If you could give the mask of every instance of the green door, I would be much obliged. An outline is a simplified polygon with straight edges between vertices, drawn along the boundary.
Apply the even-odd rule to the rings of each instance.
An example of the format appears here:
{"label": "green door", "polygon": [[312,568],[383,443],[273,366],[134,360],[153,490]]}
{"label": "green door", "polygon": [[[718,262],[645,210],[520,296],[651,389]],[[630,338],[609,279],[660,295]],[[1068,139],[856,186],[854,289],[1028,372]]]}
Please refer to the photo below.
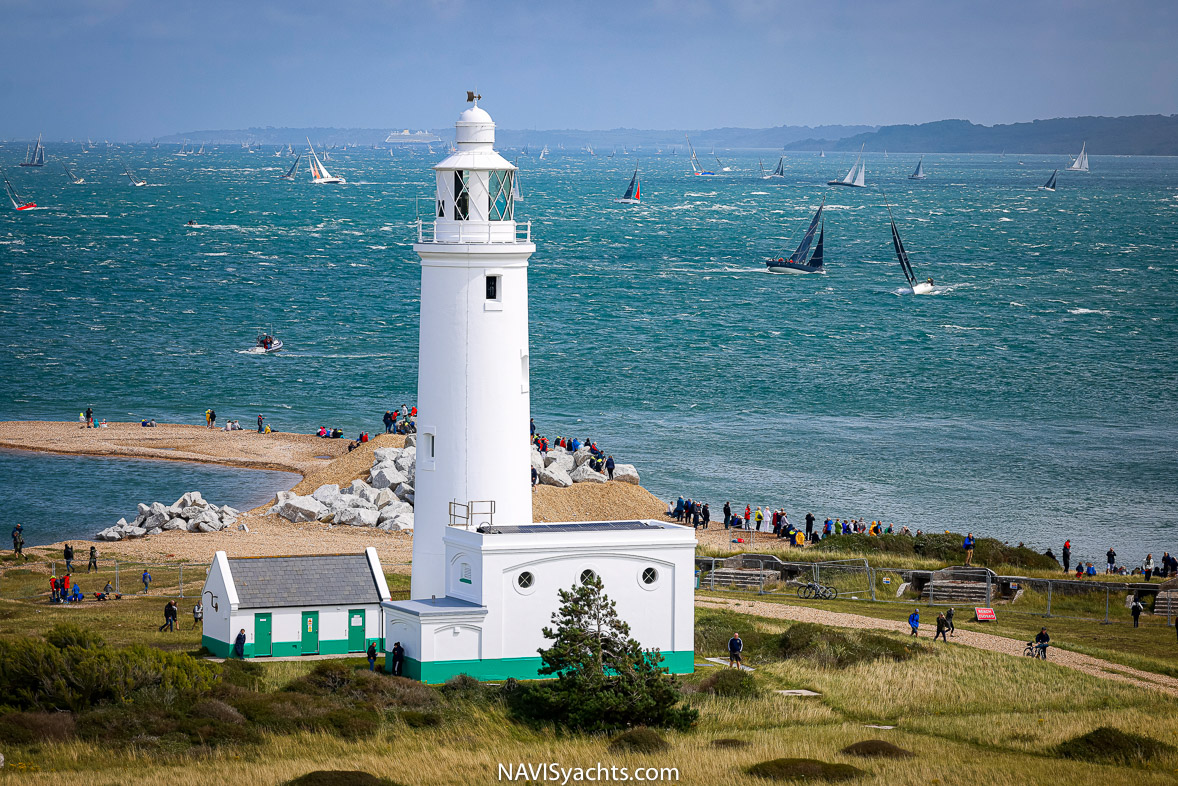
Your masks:
{"label": "green door", "polygon": [[272,621],[270,613],[256,613],[254,620],[254,634],[255,642],[253,650],[253,656],[268,656],[272,655]]}
{"label": "green door", "polygon": [[301,644],[301,654],[317,654],[319,651],[319,616],[317,611],[302,613]]}
{"label": "green door", "polygon": [[349,652],[362,652],[366,650],[365,641],[366,638],[365,633],[366,628],[365,623],[365,609],[353,609],[348,612],[349,623],[348,634],[348,640]]}

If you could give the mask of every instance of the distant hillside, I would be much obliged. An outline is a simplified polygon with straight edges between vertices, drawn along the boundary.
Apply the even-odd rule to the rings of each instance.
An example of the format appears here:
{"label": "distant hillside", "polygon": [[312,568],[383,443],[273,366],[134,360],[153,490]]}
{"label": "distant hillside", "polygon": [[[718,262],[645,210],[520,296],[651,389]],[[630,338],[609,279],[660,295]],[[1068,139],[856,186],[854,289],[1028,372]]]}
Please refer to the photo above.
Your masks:
{"label": "distant hillside", "polygon": [[[838,139],[875,130],[877,126],[855,125],[851,126],[784,126],[761,129],[726,128],[702,130],[646,130],[622,128],[598,131],[497,129],[497,143],[504,148],[547,145],[553,149],[562,144],[568,149],[581,149],[587,144],[605,150],[614,146],[659,148],[686,147],[685,135],[689,135],[701,154],[714,146],[721,148],[779,148],[810,138]],[[390,131],[403,129],[306,128],[264,127],[259,128],[216,130],[194,130],[162,137],[158,141],[165,144],[208,144],[305,145],[307,136],[316,144],[331,145],[356,144],[364,146],[383,145]],[[453,139],[453,127],[429,130],[448,141]]]}
{"label": "distant hillside", "polygon": [[875,131],[839,138],[811,138],[791,144],[790,149],[804,150],[855,151],[862,146],[868,151],[884,151],[918,153],[999,153],[1076,154],[1086,141],[1089,154],[1097,155],[1178,155],[1178,115],[1140,115],[1121,117],[1088,117],[1060,118],[1005,125],[983,126],[964,120],[946,120],[916,125],[896,125],[882,127]]}

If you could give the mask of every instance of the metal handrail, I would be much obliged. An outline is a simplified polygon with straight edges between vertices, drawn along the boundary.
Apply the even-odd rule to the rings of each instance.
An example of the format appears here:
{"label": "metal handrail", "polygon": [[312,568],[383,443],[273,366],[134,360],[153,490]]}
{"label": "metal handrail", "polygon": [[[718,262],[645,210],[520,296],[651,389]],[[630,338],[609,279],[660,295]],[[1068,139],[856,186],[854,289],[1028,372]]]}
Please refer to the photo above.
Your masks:
{"label": "metal handrail", "polygon": [[437,223],[426,224],[425,220],[417,219],[418,243],[474,243],[503,244],[526,243],[531,242],[531,220],[522,223],[516,222],[510,239],[498,239],[493,236],[492,229],[502,223],[498,222],[480,222],[476,223],[454,222],[458,229],[458,236],[456,240],[437,240]]}

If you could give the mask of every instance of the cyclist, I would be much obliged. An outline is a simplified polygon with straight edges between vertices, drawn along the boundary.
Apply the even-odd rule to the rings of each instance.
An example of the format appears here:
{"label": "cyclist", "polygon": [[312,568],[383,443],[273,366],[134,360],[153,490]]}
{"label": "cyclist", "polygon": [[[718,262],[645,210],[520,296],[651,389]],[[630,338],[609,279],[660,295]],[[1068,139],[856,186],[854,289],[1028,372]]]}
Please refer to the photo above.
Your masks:
{"label": "cyclist", "polygon": [[1046,660],[1046,653],[1050,643],[1050,638],[1045,627],[1036,635],[1034,640],[1035,656]]}

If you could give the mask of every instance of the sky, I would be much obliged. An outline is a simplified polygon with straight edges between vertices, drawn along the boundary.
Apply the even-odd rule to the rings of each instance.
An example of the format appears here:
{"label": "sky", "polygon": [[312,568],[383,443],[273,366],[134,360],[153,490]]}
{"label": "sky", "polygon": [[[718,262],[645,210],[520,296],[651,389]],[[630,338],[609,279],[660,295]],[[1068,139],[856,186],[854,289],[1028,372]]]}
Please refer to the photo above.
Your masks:
{"label": "sky", "polygon": [[916,123],[956,117],[987,125],[1061,116],[1178,113],[1178,3],[1167,0],[992,0],[984,3],[918,0],[594,0],[590,2],[487,0],[250,0],[175,3],[150,0],[0,0],[5,68],[0,73],[0,138],[85,138],[138,140],[187,131],[258,126],[400,128],[448,128],[462,107],[466,89],[478,89],[499,126],[518,129],[705,128],[795,125]]}

